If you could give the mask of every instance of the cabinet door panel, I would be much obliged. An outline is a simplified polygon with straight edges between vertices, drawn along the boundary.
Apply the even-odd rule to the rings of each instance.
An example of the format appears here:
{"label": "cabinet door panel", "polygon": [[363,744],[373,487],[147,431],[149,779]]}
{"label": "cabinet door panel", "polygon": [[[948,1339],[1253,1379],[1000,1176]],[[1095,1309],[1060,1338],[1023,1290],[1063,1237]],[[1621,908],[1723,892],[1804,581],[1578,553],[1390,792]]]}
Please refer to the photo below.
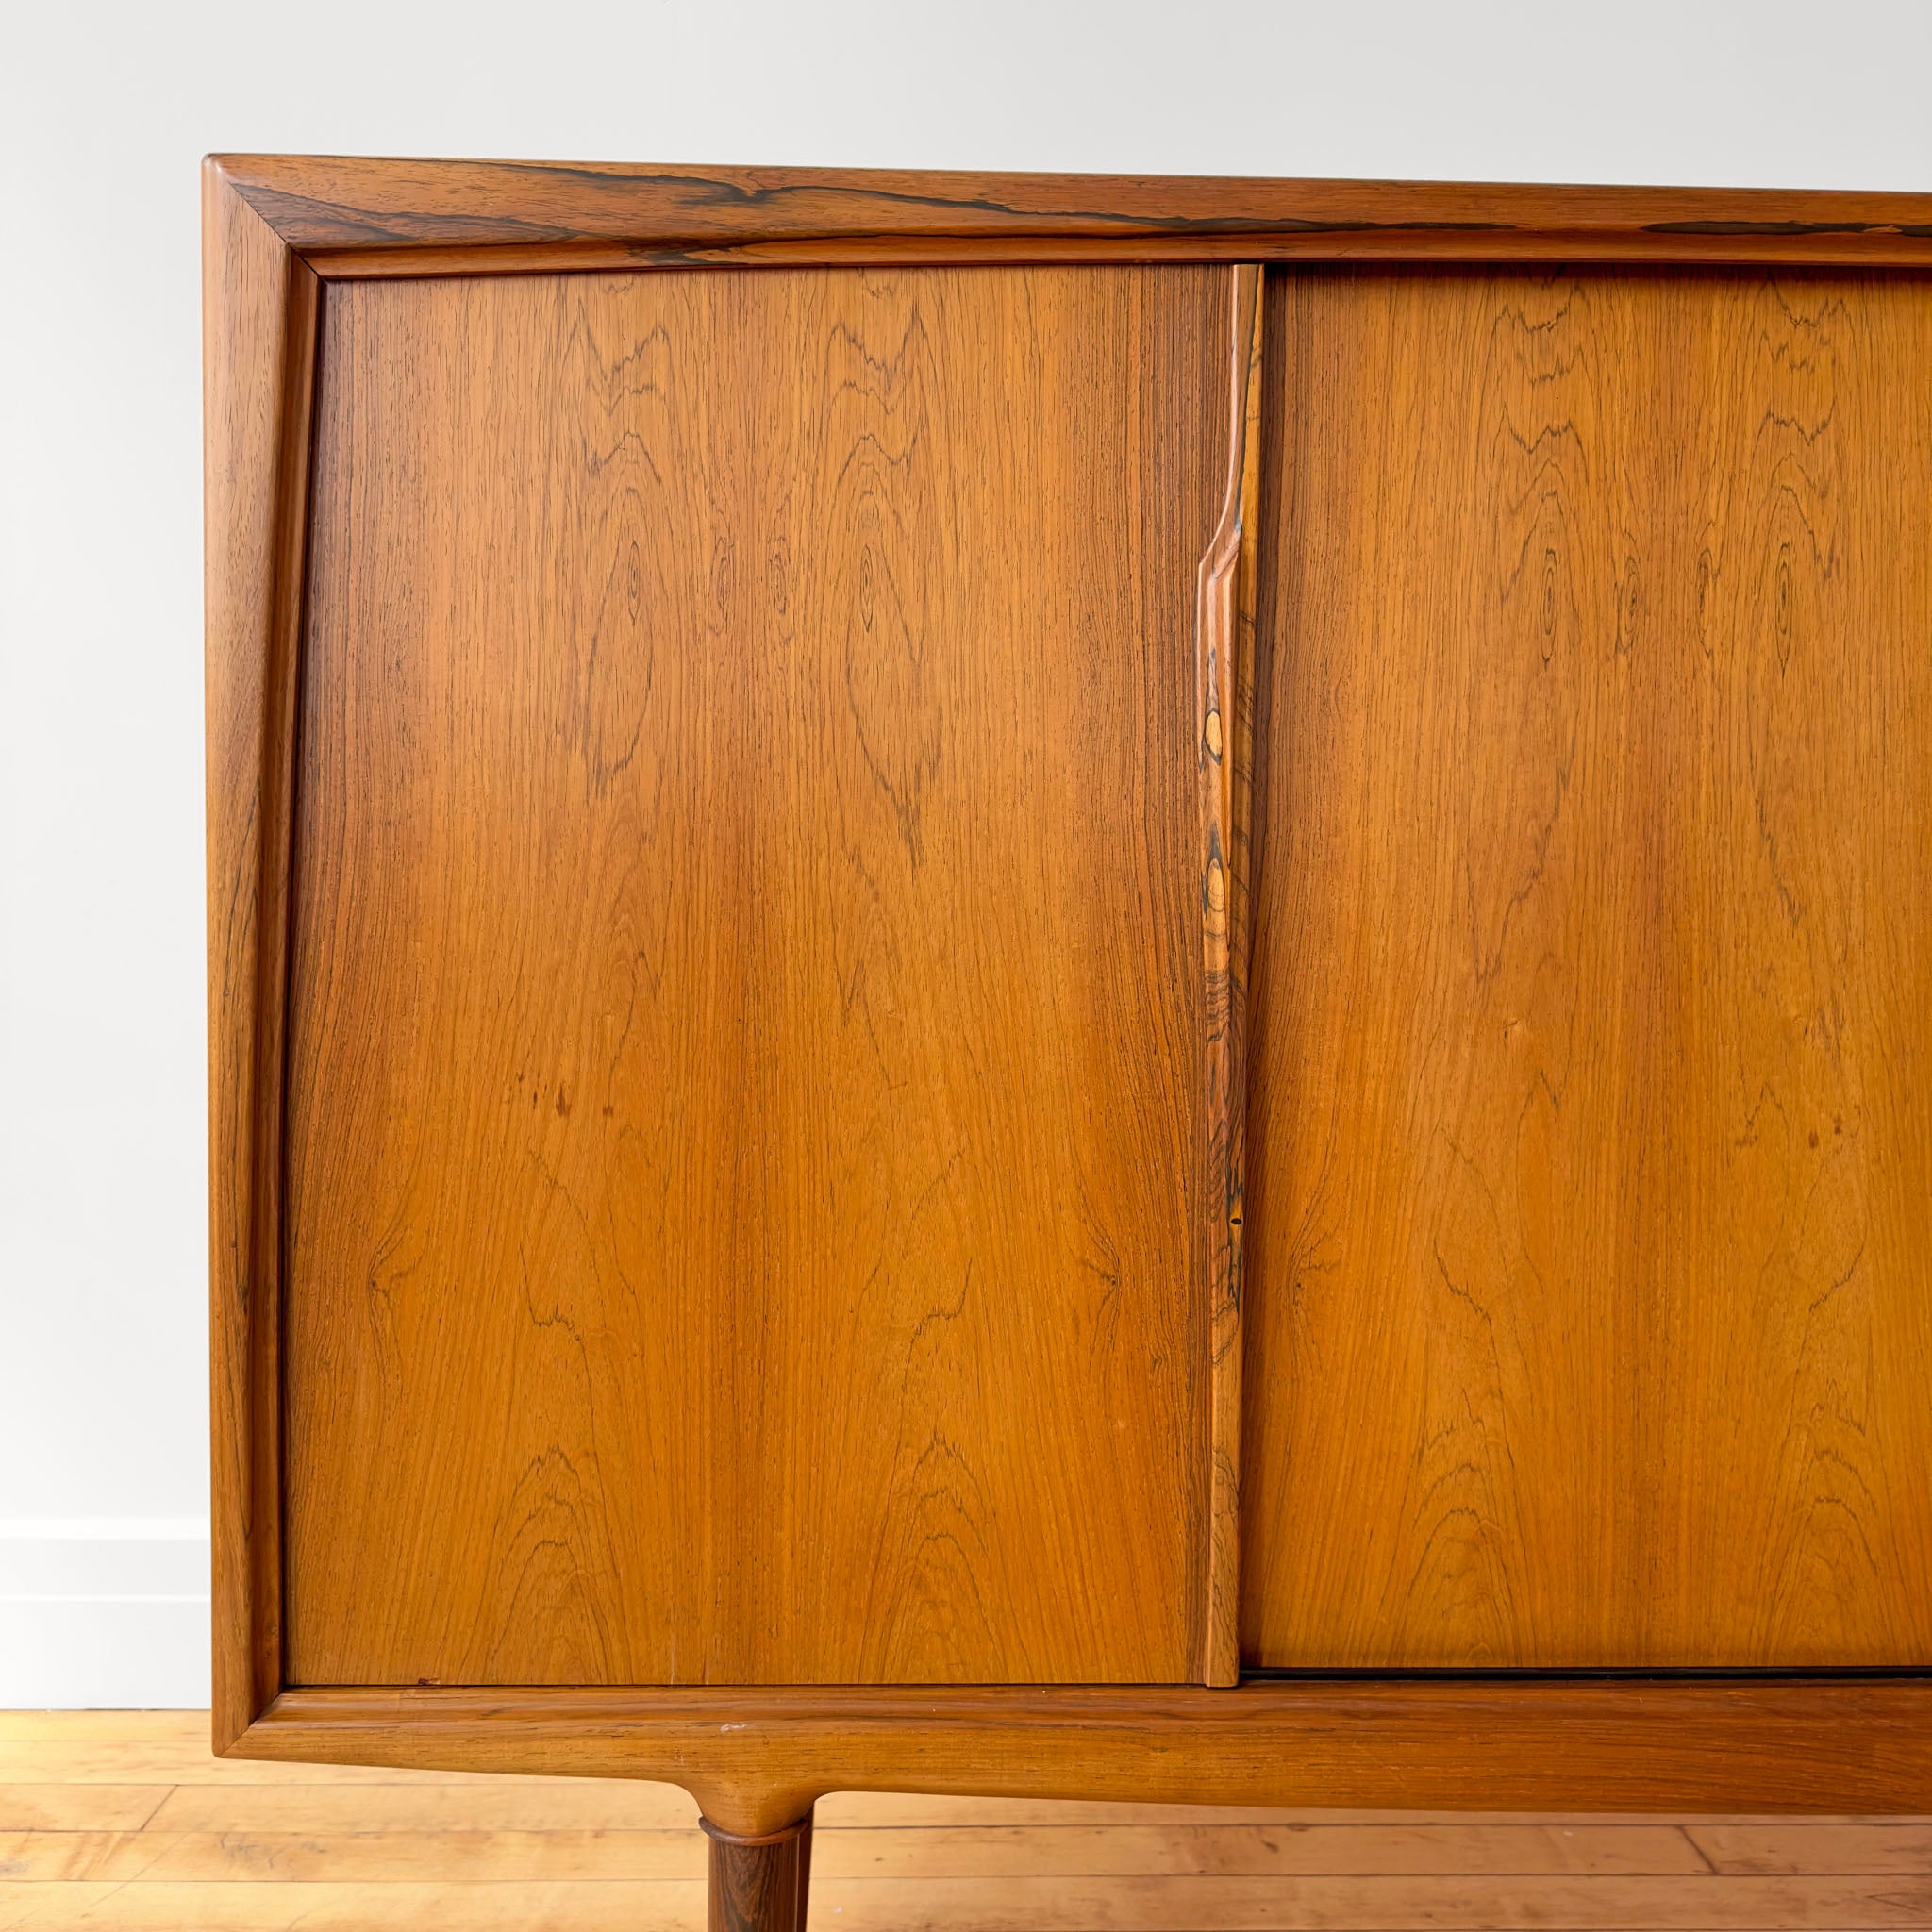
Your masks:
{"label": "cabinet door panel", "polygon": [[1250,1661],[1285,1667],[1932,1665],[1932,283],[1906,276],[1319,273],[1273,286],[1269,462],[1273,561],[1251,1065],[1244,1644]]}
{"label": "cabinet door panel", "polygon": [[1224,483],[1228,269],[662,272],[332,284],[325,300],[298,782],[289,1077],[288,1659],[298,1684],[1172,1680],[1191,1676],[1199,1643],[1206,1423],[1200,1239],[1202,1044],[1192,595]]}

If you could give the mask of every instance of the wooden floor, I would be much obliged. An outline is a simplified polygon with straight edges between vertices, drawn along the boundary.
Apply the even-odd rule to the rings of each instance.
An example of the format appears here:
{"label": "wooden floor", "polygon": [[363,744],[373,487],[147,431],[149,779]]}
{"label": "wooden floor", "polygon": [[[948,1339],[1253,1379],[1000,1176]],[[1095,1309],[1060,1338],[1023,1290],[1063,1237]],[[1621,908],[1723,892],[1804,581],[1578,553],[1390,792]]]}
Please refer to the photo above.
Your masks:
{"label": "wooden floor", "polygon": [[[811,1922],[818,1932],[1075,1932],[1075,1928],[1231,1932],[1233,1928],[1673,1928],[1673,1932],[1932,1927],[1932,1823],[1402,1817],[841,1796],[820,1805]],[[516,1779],[221,1762],[208,1754],[201,1713],[0,1713],[0,1926],[204,1932],[300,1927],[302,1931],[681,1932],[703,1924],[705,1851],[689,1800],[670,1787],[576,1780]]]}

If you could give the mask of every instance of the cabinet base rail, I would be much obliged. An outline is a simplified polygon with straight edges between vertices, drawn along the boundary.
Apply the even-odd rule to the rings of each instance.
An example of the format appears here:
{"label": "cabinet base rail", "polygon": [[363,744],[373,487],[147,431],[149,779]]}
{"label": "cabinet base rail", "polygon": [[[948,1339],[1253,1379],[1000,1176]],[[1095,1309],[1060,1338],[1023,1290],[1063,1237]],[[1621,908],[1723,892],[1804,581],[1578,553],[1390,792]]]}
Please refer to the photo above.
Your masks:
{"label": "cabinet base rail", "polygon": [[838,1790],[1394,1810],[1932,1813],[1932,1679],[1814,1676],[1773,1679],[1249,1680],[1235,1688],[1067,1686],[287,1690],[218,1750],[236,1757],[413,1768],[644,1778],[682,1785],[716,1832],[747,1840],[798,1828],[818,1797]]}

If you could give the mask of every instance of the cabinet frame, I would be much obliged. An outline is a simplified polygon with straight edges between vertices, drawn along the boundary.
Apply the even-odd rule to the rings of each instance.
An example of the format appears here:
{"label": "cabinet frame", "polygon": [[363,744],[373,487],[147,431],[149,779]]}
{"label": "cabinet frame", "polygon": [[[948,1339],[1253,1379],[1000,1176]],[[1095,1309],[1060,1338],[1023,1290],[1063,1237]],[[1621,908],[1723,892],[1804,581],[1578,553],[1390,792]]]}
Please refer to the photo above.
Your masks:
{"label": "cabinet frame", "polygon": [[1203,1682],[1195,1686],[764,1689],[290,1689],[284,1679],[280,1337],[284,1077],[296,698],[320,305],[328,279],[681,267],[1223,263],[1247,265],[1231,331],[1232,422],[1253,422],[1257,269],[1269,263],[1548,263],[1932,270],[1932,194],[703,168],[219,156],[204,163],[208,811],[215,1750],[233,1757],[669,1779],[684,1785],[726,1832],[776,1831],[825,1791],[843,1789],[1356,1807],[1932,1811],[1932,1673],[1239,1676],[1234,1655],[1239,1399],[1241,864],[1245,854],[1244,631],[1252,635],[1252,549],[1241,541],[1257,439],[1237,437],[1224,532],[1202,564],[1200,636],[1237,643],[1202,673],[1202,714],[1234,718],[1224,777],[1203,749],[1204,864],[1232,861],[1220,969],[1227,1024],[1208,1099],[1230,1220],[1213,1305],[1215,1506]]}

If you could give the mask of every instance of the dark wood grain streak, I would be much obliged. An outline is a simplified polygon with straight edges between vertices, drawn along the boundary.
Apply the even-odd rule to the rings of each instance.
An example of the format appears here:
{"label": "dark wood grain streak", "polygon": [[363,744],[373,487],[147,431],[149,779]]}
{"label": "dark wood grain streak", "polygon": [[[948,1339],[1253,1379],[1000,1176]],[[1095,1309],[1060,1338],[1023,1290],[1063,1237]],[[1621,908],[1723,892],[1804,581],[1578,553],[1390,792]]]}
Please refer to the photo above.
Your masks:
{"label": "dark wood grain streak", "polygon": [[586,165],[229,155],[215,159],[267,222],[331,275],[637,266],[725,260],[958,259],[952,249],[1005,251],[1006,259],[1298,259],[1399,258],[1749,261],[1932,265],[1932,195],[1856,192],[1309,180]]}
{"label": "dark wood grain streak", "polygon": [[1257,516],[1261,438],[1261,270],[1241,266],[1231,277],[1227,366],[1228,468],[1221,517],[1198,572],[1196,621],[1198,759],[1202,822],[1201,898],[1204,947],[1208,1142],[1204,1229],[1208,1251],[1210,1459],[1203,1682],[1231,1686],[1239,1675],[1240,1469],[1241,1374],[1242,1185],[1246,1103],[1243,1048],[1247,976],[1249,813],[1255,648]]}
{"label": "dark wood grain streak", "polygon": [[238,1735],[282,1686],[280,1440],[277,1296],[280,1283],[282,1087],[291,778],[312,391],[320,282],[211,167],[204,173],[206,545],[207,876],[209,1006],[209,1255],[215,1602],[213,1726],[218,1748]]}
{"label": "dark wood grain streak", "polygon": [[662,1778],[686,1787],[711,1821],[741,1834],[782,1828],[832,1789],[1375,1809],[1903,1813],[1932,1811],[1932,1679],[1799,1678],[1777,1681],[1250,1681],[1231,1690],[1197,1687],[513,1692],[469,1690],[285,1692],[231,1754],[254,1757]]}
{"label": "dark wood grain streak", "polygon": [[1250,1266],[1244,1655],[1250,1663],[1322,1667],[1932,1665],[1932,284],[1907,277],[1322,272],[1283,278],[1274,317],[1287,346],[1271,406],[1281,462],[1265,858],[1251,1012]]}

